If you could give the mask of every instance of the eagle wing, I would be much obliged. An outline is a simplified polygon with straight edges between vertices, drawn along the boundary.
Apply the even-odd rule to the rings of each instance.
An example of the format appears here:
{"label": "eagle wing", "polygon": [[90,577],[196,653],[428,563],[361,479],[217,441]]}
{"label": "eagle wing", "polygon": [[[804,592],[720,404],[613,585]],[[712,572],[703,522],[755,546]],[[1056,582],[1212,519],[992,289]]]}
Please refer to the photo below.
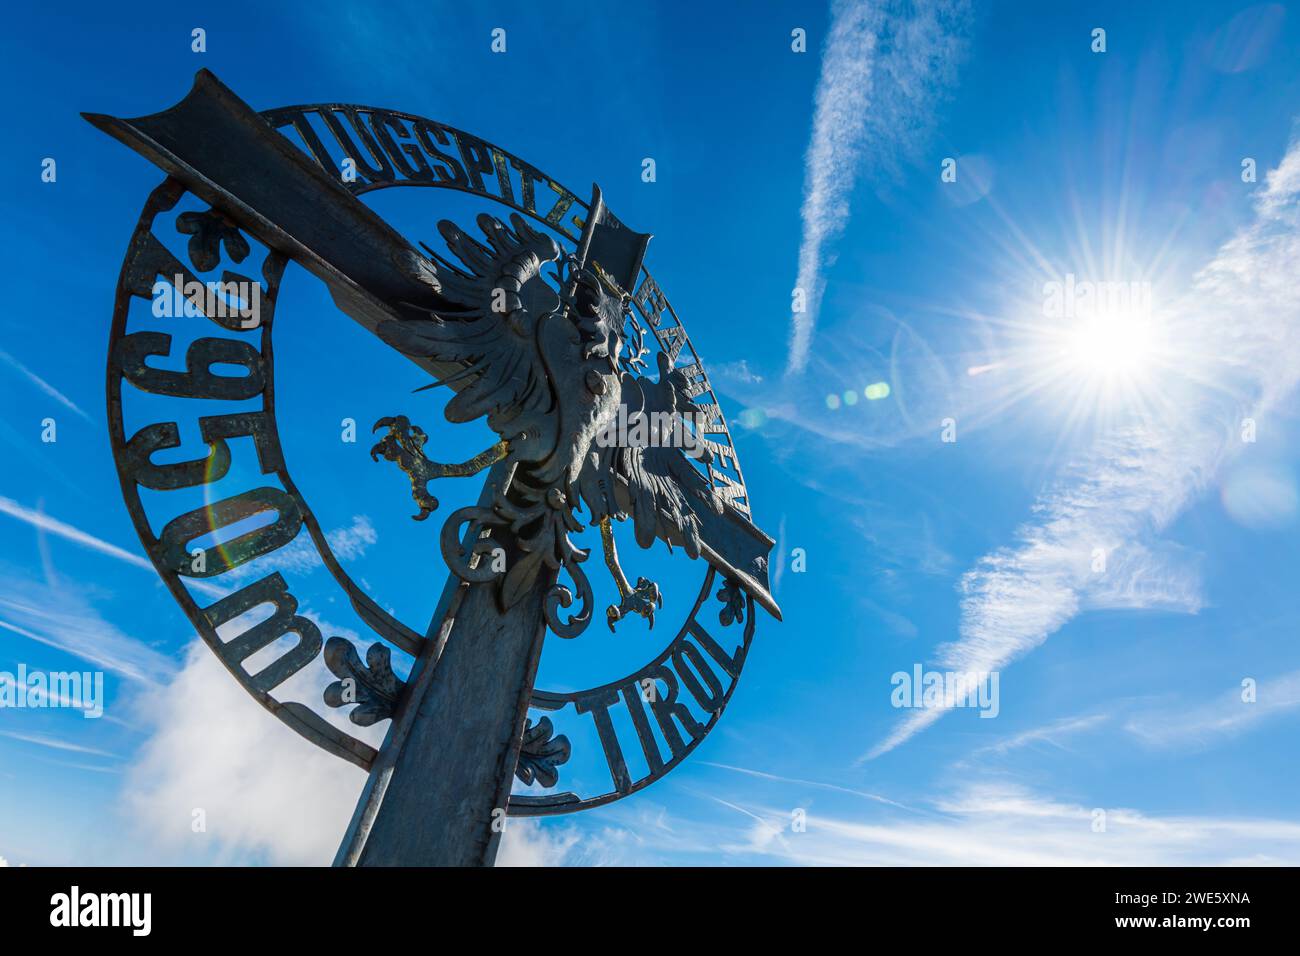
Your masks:
{"label": "eagle wing", "polygon": [[517,434],[520,415],[547,413],[554,403],[535,341],[537,321],[560,307],[559,295],[541,275],[544,264],[558,260],[562,251],[553,239],[532,229],[519,215],[511,215],[512,228],[485,213],[476,218],[488,244],[480,243],[447,219],[437,225],[450,250],[465,267],[459,268],[436,254],[441,303],[433,309],[406,304],[429,317],[383,323],[376,331],[382,339],[407,356],[428,358],[460,368],[440,381],[458,392],[446,405],[445,416],[451,422],[468,422],[487,414],[489,426],[506,440]]}
{"label": "eagle wing", "polygon": [[674,434],[688,438],[686,443],[641,442],[599,443],[593,447],[578,479],[578,492],[588,507],[593,525],[608,516],[631,515],[638,545],[647,549],[657,537],[670,545],[680,543],[691,559],[699,556],[701,544],[698,509],[707,508],[721,515],[723,509],[704,473],[694,464],[688,451],[694,452],[696,459],[707,464],[710,453],[685,428],[682,415],[695,407],[686,391],[684,377],[672,371],[669,358],[660,352],[658,381],[624,372],[622,376],[622,398],[627,408],[627,421],[632,424],[639,411],[650,422],[671,422]]}

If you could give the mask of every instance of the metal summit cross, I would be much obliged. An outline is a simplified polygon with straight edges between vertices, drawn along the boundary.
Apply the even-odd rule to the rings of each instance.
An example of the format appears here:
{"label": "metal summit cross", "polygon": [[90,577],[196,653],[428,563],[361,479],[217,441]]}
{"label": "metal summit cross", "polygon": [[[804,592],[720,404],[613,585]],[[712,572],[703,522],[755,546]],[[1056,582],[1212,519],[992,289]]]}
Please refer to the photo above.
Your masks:
{"label": "metal summit cross", "polygon": [[[780,618],[766,575],[772,540],[753,524],[735,450],[698,356],[643,260],[650,237],[627,229],[605,207],[598,187],[587,204],[518,158],[460,130],[398,112],[333,104],[256,112],[205,70],[186,99],[162,113],[131,120],[87,113],[88,121],[162,168],[168,178],[151,196],[131,243],[119,285],[109,366],[110,426],[124,493],[147,552],[206,641],[251,694],[300,734],[370,772],[335,865],[488,865],[495,857],[504,816],[570,812],[628,797],[678,765],[713,726],[735,687],[753,633],[755,603]],[[395,621],[347,575],[288,473],[273,416],[270,319],[284,266],[291,259],[322,282],[342,311],[454,392],[445,413],[452,423],[484,418],[499,440],[466,463],[440,464],[423,454],[428,436],[403,415],[381,419],[371,457],[391,460],[407,474],[420,520],[439,507],[428,486],[434,478],[488,474],[478,504],[451,513],[438,540],[451,574],[425,636]],[[641,548],[661,540],[704,562],[705,582],[689,618],[663,653],[626,678],[578,693],[552,693],[533,687],[545,634],[576,638],[592,619],[593,592],[571,534],[596,528],[620,602],[604,612],[609,629],[633,614],[652,622],[664,599],[655,581],[625,577],[614,545],[613,522],[630,520]],[[202,606],[195,587],[251,560],[268,560],[304,527],[362,620],[382,639],[361,658],[349,639],[330,637],[298,613],[289,570],[277,571]],[[179,373],[145,359],[171,354],[168,331],[134,330],[140,304],[166,290],[198,302],[189,280],[250,255],[249,237],[267,249],[260,282],[225,269],[222,281],[248,280],[262,303],[263,322],[233,322],[210,298],[199,309],[214,326],[189,346]],[[508,222],[480,214],[480,240],[445,220],[438,227],[457,263],[412,245],[357,197],[387,185],[443,186],[495,199],[516,210]],[[226,475],[232,453],[228,438],[253,437],[260,471],[284,485],[251,489],[155,525],[146,513],[151,502]],[[590,721],[609,770],[611,790],[588,797],[555,789],[571,743],[553,732],[550,714]],[[274,696],[289,677],[322,660],[337,679],[323,694],[328,707],[355,706],[349,718],[359,727],[392,719],[380,750],[354,738],[302,703]],[[128,432],[122,414],[136,391],[207,402],[194,423],[159,422]],[[193,543],[266,511],[275,522],[228,539],[208,558]],[[210,446],[207,459],[164,463],[151,458],[157,450],[180,447],[184,427]],[[699,614],[716,586],[721,626],[744,625],[739,646],[712,635]],[[190,236],[188,265],[163,247],[168,227]],[[261,410],[209,414],[211,402],[260,400]],[[232,638],[227,630],[261,604],[274,613]],[[399,681],[389,664],[392,648],[412,656],[409,679]],[[628,746],[640,748],[650,773],[635,777],[626,760]],[[208,208],[169,216],[186,194]],[[263,652],[281,655],[254,673],[249,662]],[[515,778],[544,791],[511,792]],[[233,363],[248,374],[229,378],[220,369]]]}

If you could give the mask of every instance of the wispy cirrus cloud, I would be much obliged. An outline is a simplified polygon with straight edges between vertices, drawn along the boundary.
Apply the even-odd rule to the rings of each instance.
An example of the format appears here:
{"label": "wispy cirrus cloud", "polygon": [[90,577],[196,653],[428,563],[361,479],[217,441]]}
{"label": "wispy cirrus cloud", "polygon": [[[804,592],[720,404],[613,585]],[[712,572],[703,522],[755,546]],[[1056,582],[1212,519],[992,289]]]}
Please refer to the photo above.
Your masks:
{"label": "wispy cirrus cloud", "polygon": [[[726,852],[803,865],[970,866],[1220,865],[1293,864],[1300,859],[1300,825],[1290,820],[1192,816],[1155,816],[1130,808],[1095,808],[1052,798],[1013,785],[976,783],[934,802],[942,817],[929,820],[915,818],[868,820],[829,814],[808,814],[805,831],[774,840],[771,833],[789,829],[789,810],[758,809],[759,821],[749,825],[746,840],[725,846]],[[1094,830],[1097,809],[1105,810],[1105,831]]]}
{"label": "wispy cirrus cloud", "polygon": [[8,353],[0,350],[0,361],[16,371],[45,394],[87,421],[91,421],[90,416],[64,394],[21,362]]}
{"label": "wispy cirrus cloud", "polygon": [[[502,860],[523,865],[642,865],[670,858],[685,862],[812,866],[922,866],[1293,865],[1300,860],[1300,822],[1277,818],[1160,815],[1125,807],[1097,807],[1004,783],[974,782],[932,800],[924,816],[874,804],[860,813],[810,808],[796,830],[789,806],[754,801],[753,796],[699,794],[701,801],[723,808],[727,813],[694,817],[649,812],[610,814],[612,820],[599,828],[569,823],[511,822],[502,845]],[[1098,810],[1104,810],[1105,830],[1097,830]]]}
{"label": "wispy cirrus cloud", "polygon": [[1134,714],[1124,725],[1124,729],[1145,744],[1156,747],[1201,746],[1233,738],[1277,717],[1300,710],[1300,671],[1293,671],[1273,677],[1257,680],[1252,697],[1247,698],[1242,687],[1227,691],[1214,701],[1191,708],[1167,708]]}
{"label": "wispy cirrus cloud", "polygon": [[1106,714],[1093,714],[1058,719],[1045,725],[1028,729],[976,750],[971,756],[977,758],[988,755],[1003,756],[1016,750],[1042,743],[1061,749],[1066,749],[1063,740],[1068,737],[1095,729],[1108,722],[1111,718]]}
{"label": "wispy cirrus cloud", "polygon": [[0,732],[0,736],[21,742],[56,750],[117,759],[118,755],[98,749],[73,743],[44,735],[13,732]]}
{"label": "wispy cirrus cloud", "polygon": [[[1238,438],[1244,417],[1260,417],[1294,390],[1300,378],[1300,292],[1291,275],[1300,252],[1300,140],[1294,140],[1278,167],[1270,172],[1256,200],[1254,220],[1230,239],[1194,278],[1190,292],[1169,309],[1170,339],[1179,343],[1185,377],[1176,395],[1141,411],[1132,423],[1103,436],[1034,502],[1032,518],[1016,530],[1014,543],[985,555],[961,579],[960,638],[937,649],[938,664],[953,670],[996,671],[1032,650],[1083,610],[1119,607],[1198,610],[1201,605],[1197,572],[1157,536],[1204,491],[1224,464],[1246,447]],[[888,752],[943,716],[944,708],[909,712],[888,736],[867,753],[868,759]],[[1093,566],[1098,552],[1106,556],[1103,574]]]}
{"label": "wispy cirrus cloud", "polygon": [[39,510],[26,507],[11,498],[0,496],[0,514],[4,514],[23,522],[42,532],[46,532],[120,561],[152,571],[154,566],[145,557],[130,552],[73,526],[52,517]]}
{"label": "wispy cirrus cloud", "polygon": [[816,93],[812,133],[807,153],[797,287],[805,291],[806,309],[795,313],[786,374],[803,372],[809,357],[816,312],[823,286],[822,271],[832,258],[826,249],[844,229],[849,217],[849,197],[858,178],[867,169],[893,171],[900,157],[913,151],[930,126],[928,118],[950,83],[965,43],[967,4],[961,0],[885,0],[840,0],[834,4]]}
{"label": "wispy cirrus cloud", "polygon": [[102,616],[80,591],[35,581],[16,575],[0,574],[0,631],[60,650],[133,682],[151,684],[165,681],[177,669],[172,659],[139,640],[121,631]]}
{"label": "wispy cirrus cloud", "polygon": [[[146,557],[131,552],[48,515],[42,510],[29,508],[8,497],[0,496],[0,514],[7,515],[31,526],[41,533],[47,533],[130,565],[153,572],[155,567]],[[377,541],[377,533],[366,515],[355,515],[350,524],[326,532],[326,539],[336,557],[343,561],[362,557]],[[304,530],[288,545],[274,552],[276,567],[282,571],[308,572],[321,568],[323,564],[309,535]],[[221,579],[237,582],[266,572],[265,564],[254,561],[232,569],[223,575]],[[213,597],[224,597],[230,590],[215,583],[196,578],[184,578],[186,586]]]}
{"label": "wispy cirrus cloud", "polygon": [[827,790],[856,796],[905,810],[912,809],[905,805],[878,794],[854,788],[818,781],[787,777],[753,769],[701,760],[702,765],[730,771],[768,781]]}
{"label": "wispy cirrus cloud", "polygon": [[[130,565],[153,572],[155,568],[149,560],[141,555],[133,553],[46,514],[42,510],[28,508],[5,496],[0,496],[0,514],[7,515],[31,526],[43,534],[47,533]],[[226,589],[200,579],[187,578],[186,582],[189,587],[213,597],[222,597],[229,593]]]}

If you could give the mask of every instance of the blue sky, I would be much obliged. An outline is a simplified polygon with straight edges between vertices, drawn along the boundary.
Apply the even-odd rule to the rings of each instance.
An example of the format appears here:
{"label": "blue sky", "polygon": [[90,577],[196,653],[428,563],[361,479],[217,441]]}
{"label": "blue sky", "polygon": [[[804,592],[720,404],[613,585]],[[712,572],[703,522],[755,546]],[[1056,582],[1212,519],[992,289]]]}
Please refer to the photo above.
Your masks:
{"label": "blue sky", "polygon": [[[205,66],[256,108],[329,101],[395,108],[470,131],[521,156],[580,193],[595,179],[621,220],[655,235],[647,262],[681,315],[731,418],[757,522],[773,535],[783,625],[762,616],[740,685],[719,725],[687,763],[648,790],[602,810],[508,827],[502,863],[1300,863],[1292,742],[1300,712],[1300,663],[1290,569],[1296,566],[1300,298],[1291,277],[1300,245],[1300,150],[1294,144],[1300,9],[1270,4],[1021,4],[641,5],[386,5],[382,13],[330,2],[195,14],[160,5],[26,10],[0,41],[14,116],[4,157],[12,302],[0,322],[0,671],[103,669],[106,716],[89,721],[73,710],[0,710],[0,857],[12,863],[328,863],[361,783],[360,771],[312,748],[259,709],[216,664],[147,564],[122,501],[106,436],[103,379],[114,283],[131,227],[160,173],[80,120],[79,110],[135,117],[175,103]],[[360,335],[300,271],[290,270],[276,324],[281,431],[293,471],[351,573],[408,624],[423,631],[443,580],[432,526],[412,525],[401,476],[339,440],[339,420],[404,412],[468,455],[487,431],[451,431],[412,370]],[[546,646],[542,683],[571,688],[608,681],[652,657],[668,636],[635,623]],[[894,708],[892,674],[923,669],[998,673],[999,713]],[[1068,283],[1137,283],[1151,306],[1098,315],[1050,313],[1047,288]],[[372,202],[410,237],[432,241],[434,219],[470,211],[460,199],[390,190]],[[359,639],[362,628],[305,551],[296,552],[305,608],[332,632]],[[624,548],[625,565],[660,578],[676,611],[699,569]],[[436,488],[447,512],[477,491]],[[490,52],[494,27],[507,29],[507,53]],[[40,181],[44,157],[57,159],[57,182]],[[207,52],[191,52],[192,28],[206,30]],[[792,315],[792,288],[803,288],[809,309]],[[807,31],[807,53],[790,49],[793,29]],[[42,442],[42,419],[53,417],[58,441]],[[643,158],[656,160],[656,182],[642,182]],[[206,832],[191,831],[193,809],[206,810]]]}

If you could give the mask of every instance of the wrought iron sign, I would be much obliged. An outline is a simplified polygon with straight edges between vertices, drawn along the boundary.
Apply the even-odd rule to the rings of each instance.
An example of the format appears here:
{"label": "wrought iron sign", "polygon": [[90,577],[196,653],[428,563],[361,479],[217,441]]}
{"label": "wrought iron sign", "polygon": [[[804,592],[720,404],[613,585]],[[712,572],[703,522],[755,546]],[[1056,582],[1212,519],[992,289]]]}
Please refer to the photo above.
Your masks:
{"label": "wrought iron sign", "polygon": [[[168,178],[149,195],[128,246],[117,289],[108,360],[109,425],[124,497],[145,549],[198,632],[244,688],[297,733],[372,775],[338,863],[490,863],[497,843],[492,810],[527,815],[563,813],[605,804],[641,790],[678,765],[714,727],[736,686],[754,635],[756,605],[779,617],[767,580],[768,537],[755,526],[737,452],[716,396],[681,320],[643,262],[651,238],[624,226],[605,206],[599,188],[585,201],[528,162],[472,134],[411,114],[339,103],[254,111],[204,70],[185,100],[164,112],[132,120],[89,114],[86,119],[162,168]],[[426,633],[400,622],[348,574],[290,473],[276,416],[273,338],[282,278],[291,259],[325,285],[340,310],[455,393],[444,410],[449,422],[485,421],[498,440],[465,462],[443,464],[414,404],[378,421],[372,456],[421,522],[439,511],[436,479],[486,475],[479,503],[451,511],[430,533],[451,573]],[[665,596],[654,580],[625,574],[612,529],[626,519],[642,549],[662,540],[700,562],[701,580],[691,611],[649,663],[613,681],[574,693],[533,687],[544,632],[574,640],[603,617],[595,633],[653,625]],[[375,640],[367,649],[326,634],[300,610],[291,566],[250,579],[236,568],[275,555],[304,533]],[[506,218],[483,214],[472,224],[439,222],[444,249],[409,242],[357,197],[376,190],[417,186],[461,191],[505,206]],[[555,722],[591,721],[608,767],[608,785],[580,794],[564,786],[572,746]],[[311,703],[276,696],[295,674],[323,665],[336,679]],[[231,473],[235,440],[254,456],[261,480],[231,494],[213,488]],[[379,750],[324,718],[341,707],[357,727],[392,721]],[[590,568],[611,574],[619,603],[595,608]],[[162,296],[199,315],[200,334],[157,305]],[[574,539],[587,528],[598,536],[603,562]],[[123,413],[140,395],[154,396],[142,421]],[[635,748],[649,772],[629,772],[628,747]],[[188,237],[185,257],[167,248],[177,235]],[[206,455],[173,460],[200,440]],[[393,652],[412,660],[394,670]]]}

